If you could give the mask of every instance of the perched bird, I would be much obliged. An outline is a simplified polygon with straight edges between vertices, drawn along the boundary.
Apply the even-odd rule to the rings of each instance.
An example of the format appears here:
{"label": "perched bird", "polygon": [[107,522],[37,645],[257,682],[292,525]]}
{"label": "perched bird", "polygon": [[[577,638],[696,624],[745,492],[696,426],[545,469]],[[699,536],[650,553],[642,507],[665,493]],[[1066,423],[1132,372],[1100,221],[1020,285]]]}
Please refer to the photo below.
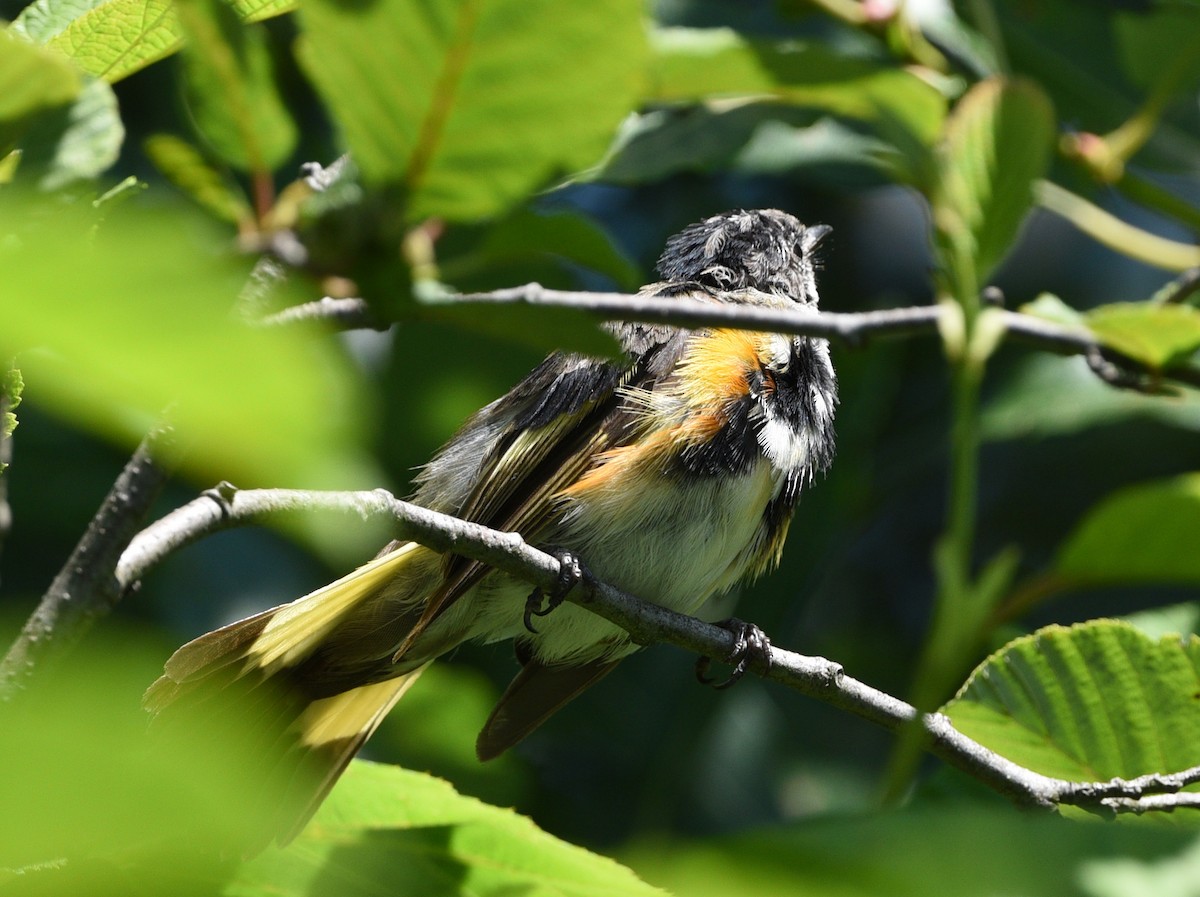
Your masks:
{"label": "perched bird", "polygon": [[[415,504],[524,536],[528,542],[574,553],[598,579],[680,613],[697,613],[709,599],[777,564],[800,491],[832,461],[837,387],[825,340],[719,328],[691,330],[644,324],[611,324],[626,353],[621,362],[553,353],[505,395],[477,412],[417,475]],[[565,604],[532,624],[528,585],[460,556],[444,556],[417,544],[393,542],[368,564],[312,594],[205,634],[177,650],[145,697],[146,706],[163,717],[239,695],[254,709],[248,721],[264,731],[256,764],[283,784],[272,825],[283,843],[299,831],[362,744],[428,663],[467,640],[513,640],[522,665],[483,727],[476,746],[481,759],[493,758],[524,738],[552,714],[637,649],[623,630],[578,606]],[[807,227],[782,210],[731,211],[693,224],[669,240],[657,266],[661,281],[642,288],[642,295],[772,307],[816,309],[815,251],[829,227]],[[281,697],[259,701],[254,696],[268,690]]]}

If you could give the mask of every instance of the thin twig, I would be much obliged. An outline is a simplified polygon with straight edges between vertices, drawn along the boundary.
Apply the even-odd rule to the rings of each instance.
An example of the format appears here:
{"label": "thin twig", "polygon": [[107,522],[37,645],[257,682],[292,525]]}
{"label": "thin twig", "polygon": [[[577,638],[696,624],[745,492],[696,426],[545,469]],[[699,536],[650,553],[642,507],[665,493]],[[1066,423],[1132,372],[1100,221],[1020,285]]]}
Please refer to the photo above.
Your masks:
{"label": "thin twig", "polygon": [[146,437],[123,469],[90,524],[0,664],[0,700],[11,700],[20,692],[36,670],[60,656],[83,636],[92,623],[110,610],[122,593],[113,571],[169,477],[169,471],[158,459],[173,436],[167,427],[159,427]]}
{"label": "thin twig", "polygon": [[[937,334],[943,310],[937,305],[845,313],[708,302],[681,297],[665,298],[634,294],[550,290],[534,283],[482,293],[448,294],[437,302],[488,305],[519,305],[572,308],[593,314],[599,319],[633,321],[688,327],[730,327],[821,337],[850,348],[861,348],[874,339]],[[1100,357],[1133,375],[1128,382],[1137,384],[1148,372],[1143,365],[1102,345],[1095,335],[1083,327],[1068,327],[1028,314],[997,309],[1008,336],[1026,345],[1056,354]],[[362,300],[326,298],[281,311],[263,320],[267,324],[283,324],[301,320],[326,319],[343,328],[381,327]],[[1181,363],[1158,373],[1182,383],[1200,387],[1200,369]]]}
{"label": "thin twig", "polygon": [[[397,537],[467,557],[549,590],[559,582],[559,560],[527,544],[519,534],[501,532],[431,511],[397,499],[385,490],[354,492],[316,492],[276,489],[239,491],[225,484],[163,517],[135,537],[121,558],[115,577],[126,589],[170,553],[217,530],[250,523],[278,513],[302,510],[337,510],[365,517],[384,516],[394,519]],[[945,715],[934,713],[921,716],[932,753],[1020,804],[1048,809],[1065,803],[1098,811],[1133,812],[1195,805],[1193,793],[1175,794],[1180,788],[1200,780],[1200,768],[1121,781],[1080,783],[1044,776],[1008,760],[957,731]],[[567,597],[625,630],[637,644],[670,643],[704,656],[729,657],[735,645],[730,631],[645,601],[587,576]],[[768,659],[753,659],[749,668],[766,677],[896,732],[919,715],[912,706],[846,675],[839,664],[770,646]]]}

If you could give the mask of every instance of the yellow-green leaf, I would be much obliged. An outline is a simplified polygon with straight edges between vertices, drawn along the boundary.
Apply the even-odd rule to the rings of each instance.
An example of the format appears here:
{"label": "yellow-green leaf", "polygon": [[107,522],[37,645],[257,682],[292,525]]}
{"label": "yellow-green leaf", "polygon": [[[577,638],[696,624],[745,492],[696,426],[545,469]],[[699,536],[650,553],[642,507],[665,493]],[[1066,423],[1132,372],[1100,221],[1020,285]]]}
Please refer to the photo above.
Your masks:
{"label": "yellow-green leaf", "polygon": [[947,122],[945,138],[938,155],[938,176],[932,202],[943,268],[952,273],[956,296],[975,295],[1012,247],[1020,227],[1033,202],[1033,184],[1048,168],[1055,135],[1055,117],[1049,100],[1034,83],[1026,81],[1009,81],[993,78],[975,85],[958,103]]}
{"label": "yellow-green leaf", "polygon": [[1130,624],[1109,620],[1099,620],[1068,627],[1052,626],[1011,642],[978,667],[958,695],[942,709],[960,731],[1016,763],[1046,775],[1080,781],[1104,781],[1114,777],[1130,778],[1154,772],[1175,772],[1200,763],[1200,640],[1195,637],[1151,639]]}
{"label": "yellow-green leaf", "polygon": [[393,897],[400,894],[469,894],[478,897],[500,897],[517,894],[543,894],[561,897],[665,897],[665,893],[647,884],[614,861],[556,839],[511,810],[492,807],[457,793],[449,783],[397,767],[354,761],[306,830],[285,850],[272,849],[242,866],[225,893],[229,897],[306,897],[317,893],[351,897]]}
{"label": "yellow-green leaf", "polygon": [[1200,309],[1185,305],[1165,305],[1141,303],[1117,303],[1096,308],[1085,315],[1085,323],[1105,345],[1159,370],[1174,361],[1200,348]]}

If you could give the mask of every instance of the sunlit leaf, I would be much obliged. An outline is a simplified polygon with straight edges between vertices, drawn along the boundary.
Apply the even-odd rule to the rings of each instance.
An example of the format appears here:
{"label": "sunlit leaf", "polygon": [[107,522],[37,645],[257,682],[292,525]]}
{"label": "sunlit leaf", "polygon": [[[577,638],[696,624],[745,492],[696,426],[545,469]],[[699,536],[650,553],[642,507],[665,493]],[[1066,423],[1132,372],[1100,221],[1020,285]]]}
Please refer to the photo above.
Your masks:
{"label": "sunlit leaf", "polygon": [[237,169],[264,173],[277,167],[291,154],[296,142],[296,129],[278,93],[264,26],[243,24],[235,11],[222,0],[177,0],[178,10],[188,38],[184,51],[188,102],[198,130],[219,157]]}
{"label": "sunlit leaf", "polygon": [[30,397],[76,423],[133,442],[168,406],[182,433],[183,463],[208,482],[223,478],[249,483],[308,485],[361,482],[362,463],[355,445],[363,411],[355,380],[344,360],[328,345],[294,329],[257,330],[236,322],[230,311],[248,272],[248,262],[232,262],[223,246],[191,216],[126,205],[103,224],[93,241],[86,216],[63,213],[20,236],[21,246],[4,252],[5,289],[0,295],[4,325],[0,338],[4,358],[19,352]]}
{"label": "sunlit leaf", "polygon": [[410,220],[429,218],[473,219],[490,216],[554,176],[597,161],[621,118],[629,112],[637,98],[645,43],[642,5],[631,0],[605,0],[584,4],[561,4],[545,0],[462,0],[436,4],[391,0],[350,7],[332,0],[314,0],[300,9],[304,34],[298,50],[301,62],[326,102],[367,182],[402,182],[410,192]]}
{"label": "sunlit leaf", "polygon": [[938,183],[931,203],[945,267],[954,274],[957,291],[976,293],[1012,247],[1020,227],[1033,202],[1032,185],[1044,174],[1049,163],[1056,128],[1053,110],[1041,90],[1030,82],[993,79],[977,84],[958,102],[947,124],[945,139],[938,156]]}
{"label": "sunlit leaf", "polygon": [[1119,491],[1092,509],[1060,548],[1054,567],[1056,573],[1071,580],[1098,584],[1139,582],[1200,584],[1200,553],[1196,549],[1196,535],[1200,530],[1200,473],[1134,486]]}
{"label": "sunlit leaf", "polygon": [[1172,637],[1153,640],[1127,623],[1102,619],[1070,627],[1051,626],[1009,644],[981,664],[957,696],[943,708],[960,731],[1015,762],[1043,774],[1080,781],[1104,781],[1114,777],[1130,778],[1149,773],[1179,771],[1200,763],[1200,661],[1200,639]]}
{"label": "sunlit leaf", "polygon": [[229,897],[305,897],[317,892],[347,897],[454,894],[500,897],[520,893],[552,894],[567,897],[620,897],[663,895],[616,862],[553,838],[511,810],[495,808],[456,793],[447,782],[398,768],[355,760],[301,837],[285,850],[270,850],[242,867],[226,892]]}
{"label": "sunlit leaf", "polygon": [[1117,303],[1096,308],[1085,316],[1085,322],[1103,343],[1154,368],[1160,368],[1200,348],[1200,309],[1186,305],[1165,305],[1142,303]]}
{"label": "sunlit leaf", "polygon": [[173,0],[37,0],[40,39],[49,46],[63,52],[88,73],[113,83],[176,51],[182,43],[182,34]]}
{"label": "sunlit leaf", "polygon": [[232,6],[246,22],[258,22],[296,10],[297,4],[296,0],[232,0]]}
{"label": "sunlit leaf", "polygon": [[[84,71],[113,83],[177,51],[183,42],[183,32],[173,0],[36,0],[20,12],[13,24],[37,42],[47,44],[71,57]],[[294,8],[294,0],[234,0],[232,6],[246,21],[257,21],[282,14]]]}

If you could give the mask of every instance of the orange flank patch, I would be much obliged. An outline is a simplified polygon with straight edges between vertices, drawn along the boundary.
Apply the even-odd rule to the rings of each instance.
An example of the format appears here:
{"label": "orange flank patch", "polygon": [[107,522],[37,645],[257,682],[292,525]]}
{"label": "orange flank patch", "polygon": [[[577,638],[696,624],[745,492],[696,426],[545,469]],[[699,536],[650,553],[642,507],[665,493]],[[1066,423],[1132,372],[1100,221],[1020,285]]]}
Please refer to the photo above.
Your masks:
{"label": "orange flank patch", "polygon": [[759,344],[764,335],[740,330],[716,330],[712,334],[693,342],[680,363],[678,388],[682,398],[692,407],[722,407],[745,396],[749,388],[747,377],[753,371],[761,369]]}
{"label": "orange flank patch", "polygon": [[594,490],[601,490],[617,486],[620,480],[642,475],[647,468],[660,470],[671,451],[673,430],[656,430],[638,442],[605,451],[598,455],[594,466],[570,486],[562,490],[558,495],[578,498]]}
{"label": "orange flank patch", "polygon": [[765,334],[733,330],[717,330],[693,341],[680,362],[675,377],[660,387],[661,404],[644,397],[646,427],[642,436],[630,444],[613,448],[598,454],[592,467],[575,482],[558,493],[561,497],[580,498],[594,490],[615,489],[637,490],[639,481],[646,477],[656,478],[667,467],[667,461],[685,447],[702,444],[715,437],[728,420],[728,408],[745,397],[749,390],[749,374],[761,370],[759,345]]}

